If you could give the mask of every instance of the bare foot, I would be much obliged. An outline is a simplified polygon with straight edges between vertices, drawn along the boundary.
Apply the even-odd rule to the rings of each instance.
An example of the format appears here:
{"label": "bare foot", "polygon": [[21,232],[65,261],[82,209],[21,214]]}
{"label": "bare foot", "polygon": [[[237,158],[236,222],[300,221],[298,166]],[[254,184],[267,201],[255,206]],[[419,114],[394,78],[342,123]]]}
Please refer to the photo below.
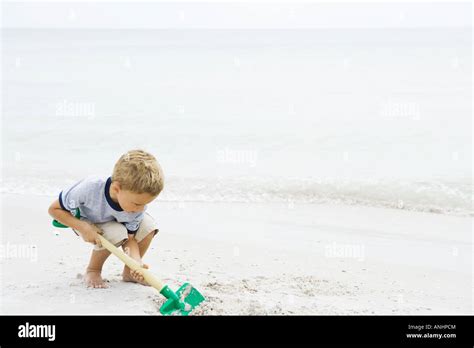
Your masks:
{"label": "bare foot", "polygon": [[108,287],[104,280],[102,279],[100,271],[93,271],[87,270],[84,276],[84,280],[86,283],[87,287],[96,288],[108,288]]}
{"label": "bare foot", "polygon": [[[132,270],[125,266],[122,274],[123,278],[123,281],[128,282],[133,282],[138,283],[145,286],[150,286],[145,280],[141,272]],[[143,263],[142,267],[148,269],[148,265],[144,264]]]}

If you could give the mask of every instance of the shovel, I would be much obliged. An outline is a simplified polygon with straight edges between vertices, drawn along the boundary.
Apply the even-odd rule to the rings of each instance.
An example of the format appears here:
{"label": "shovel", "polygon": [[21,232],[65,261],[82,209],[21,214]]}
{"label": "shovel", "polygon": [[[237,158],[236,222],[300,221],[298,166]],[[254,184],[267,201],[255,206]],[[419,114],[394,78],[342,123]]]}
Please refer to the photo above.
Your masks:
{"label": "shovel", "polygon": [[[167,300],[160,308],[160,313],[164,315],[169,315],[177,311],[182,315],[186,316],[205,299],[199,291],[187,282],[180,286],[178,290],[174,292],[166,285],[165,285],[147,269],[142,267],[138,262],[126,254],[103,237],[104,236],[99,235],[102,246],[119,258],[123,262],[132,270],[139,270],[146,282],[159,291]],[[61,228],[66,228],[68,227],[53,219],[53,226]],[[79,209],[78,211],[77,209],[75,217],[80,217]]]}

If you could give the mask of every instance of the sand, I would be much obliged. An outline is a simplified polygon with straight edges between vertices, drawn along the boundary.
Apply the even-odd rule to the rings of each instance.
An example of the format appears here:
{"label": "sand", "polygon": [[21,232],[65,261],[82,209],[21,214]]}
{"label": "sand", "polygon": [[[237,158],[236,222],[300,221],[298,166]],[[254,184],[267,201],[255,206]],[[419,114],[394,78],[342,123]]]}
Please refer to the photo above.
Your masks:
{"label": "sand", "polygon": [[[473,314],[472,255],[472,218],[391,209],[329,204],[291,204],[156,202],[148,210],[159,221],[160,231],[145,258],[152,271],[175,289],[188,280],[208,299],[192,315],[220,315],[403,314]],[[59,230],[52,227],[46,208],[55,197],[2,194],[1,314],[141,314],[158,315],[163,299],[155,289],[121,281],[122,263],[112,255],[105,265],[103,275],[108,281],[109,289],[86,289],[80,275],[84,270],[92,248],[69,230]]]}

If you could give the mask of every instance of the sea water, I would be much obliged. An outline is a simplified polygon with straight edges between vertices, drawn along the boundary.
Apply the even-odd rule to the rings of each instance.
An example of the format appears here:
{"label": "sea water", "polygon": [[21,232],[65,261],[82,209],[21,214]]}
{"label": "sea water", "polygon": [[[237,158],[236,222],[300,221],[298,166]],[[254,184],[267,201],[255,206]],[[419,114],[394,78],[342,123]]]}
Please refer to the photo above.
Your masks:
{"label": "sea water", "polygon": [[471,29],[424,28],[419,29],[211,30],[5,29],[2,33],[2,193],[57,195],[62,188],[87,175],[109,176],[115,162],[122,153],[132,148],[142,148],[153,153],[164,168],[167,183],[161,199],[170,201],[315,203],[328,201],[472,216],[472,176]]}

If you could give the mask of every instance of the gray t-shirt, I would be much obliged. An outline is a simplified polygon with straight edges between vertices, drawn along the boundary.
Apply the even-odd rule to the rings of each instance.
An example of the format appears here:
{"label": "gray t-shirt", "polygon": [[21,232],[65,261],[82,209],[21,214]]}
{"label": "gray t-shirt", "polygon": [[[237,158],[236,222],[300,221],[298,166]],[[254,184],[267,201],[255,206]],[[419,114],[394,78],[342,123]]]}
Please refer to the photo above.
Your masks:
{"label": "gray t-shirt", "polygon": [[93,223],[102,223],[112,221],[116,221],[123,224],[127,229],[129,233],[136,233],[143,218],[146,206],[143,211],[137,213],[125,212],[118,203],[114,202],[110,196],[109,189],[112,181],[110,177],[105,180],[101,178],[93,176],[83,179],[66,189],[59,194],[59,201],[62,209],[69,211],[74,214],[77,208],[80,210],[81,219],[85,219]]}

